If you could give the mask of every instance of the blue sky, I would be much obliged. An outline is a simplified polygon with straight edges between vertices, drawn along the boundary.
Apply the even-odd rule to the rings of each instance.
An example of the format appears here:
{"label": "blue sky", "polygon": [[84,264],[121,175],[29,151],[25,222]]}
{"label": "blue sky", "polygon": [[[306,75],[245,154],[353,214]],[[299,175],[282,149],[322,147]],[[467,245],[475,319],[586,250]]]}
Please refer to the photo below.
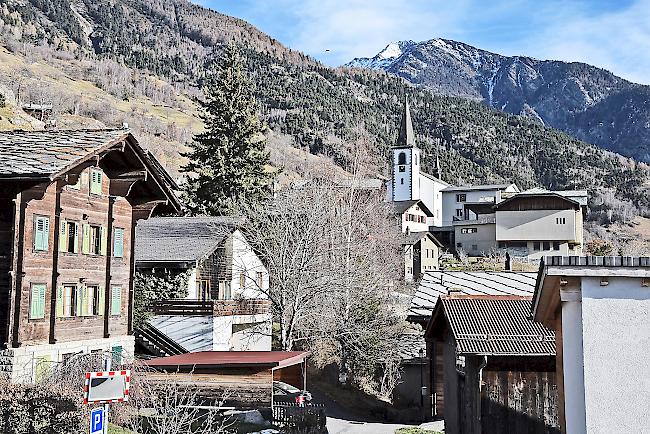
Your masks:
{"label": "blue sky", "polygon": [[650,0],[376,0],[194,0],[217,11],[244,19],[289,47],[302,51],[332,66],[340,65],[356,57],[372,57],[391,41],[410,40],[421,41],[439,37],[457,40],[491,51],[508,55],[526,55],[538,58],[585,62],[608,69],[632,81],[650,84]]}

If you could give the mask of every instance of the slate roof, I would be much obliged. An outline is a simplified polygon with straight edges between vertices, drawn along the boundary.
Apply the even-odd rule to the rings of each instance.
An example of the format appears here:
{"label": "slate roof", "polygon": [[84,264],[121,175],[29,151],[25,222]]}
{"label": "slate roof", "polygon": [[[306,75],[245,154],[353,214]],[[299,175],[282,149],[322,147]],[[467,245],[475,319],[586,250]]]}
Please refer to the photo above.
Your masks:
{"label": "slate roof", "polygon": [[137,263],[150,263],[154,262],[167,263],[181,263],[194,262],[212,253],[223,241],[229,235],[244,222],[241,218],[231,217],[163,217],[142,220],[137,224],[135,253]]}
{"label": "slate roof", "polygon": [[426,342],[423,333],[405,333],[400,336],[399,345],[399,354],[403,363],[413,362],[417,362],[421,360],[420,355],[420,349],[426,356]]}
{"label": "slate roof", "polygon": [[420,200],[408,200],[404,201],[395,201],[391,203],[394,210],[395,214],[401,215],[414,205],[418,205],[423,212],[429,217],[433,217],[433,214],[424,203]]}
{"label": "slate roof", "polygon": [[537,273],[495,271],[490,272],[440,271],[427,271],[420,282],[415,294],[412,299],[408,314],[411,319],[430,317],[439,297],[443,295],[448,295],[450,291],[460,294],[471,295],[516,296],[532,296],[535,290]]}
{"label": "slate roof", "polygon": [[414,130],[412,124],[410,110],[410,108],[407,97],[404,102],[404,107],[402,116],[400,124],[400,128],[398,137],[396,147],[415,147],[415,137]]}
{"label": "slate roof", "polygon": [[416,243],[428,235],[433,239],[434,243],[440,247],[444,247],[431,232],[427,231],[420,231],[418,232],[412,232],[403,235],[402,245],[412,245]]}
{"label": "slate roof", "polygon": [[129,135],[129,131],[124,129],[103,129],[101,130],[68,130],[22,131],[0,132],[0,178],[25,177],[31,177],[40,178],[51,177],[93,156],[93,154],[124,139]]}
{"label": "slate roof", "polygon": [[491,355],[555,355],[555,337],[554,332],[529,318],[531,303],[531,298],[505,298],[484,296],[441,297],[441,305],[448,323],[456,342],[456,349],[458,354]]}

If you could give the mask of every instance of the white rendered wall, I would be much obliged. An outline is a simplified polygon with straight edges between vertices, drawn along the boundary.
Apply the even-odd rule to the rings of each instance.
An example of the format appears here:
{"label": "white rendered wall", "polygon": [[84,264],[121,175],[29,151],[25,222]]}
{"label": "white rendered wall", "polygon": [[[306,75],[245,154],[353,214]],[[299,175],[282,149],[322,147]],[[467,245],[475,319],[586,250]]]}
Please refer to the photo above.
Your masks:
{"label": "white rendered wall", "polygon": [[[392,170],[394,187],[393,190],[392,201],[398,201],[420,199],[420,151],[416,148],[395,148],[393,151],[393,166]],[[401,165],[398,164],[399,156],[402,152],[405,156],[405,164]],[[400,171],[401,167],[404,171]]]}
{"label": "white rendered wall", "polygon": [[650,377],[648,373],[650,365],[650,287],[642,286],[640,278],[609,277],[607,286],[600,286],[600,278],[582,277],[582,310],[584,353],[584,370],[586,405],[586,427],[589,434],[630,433],[650,433]]}
{"label": "white rendered wall", "polygon": [[[266,291],[269,287],[269,274],[265,266],[253,250],[241,232],[238,230],[233,233],[233,262],[232,267],[233,273],[231,285],[232,295],[233,299],[244,298],[267,298],[259,289]],[[257,273],[262,272],[262,284],[260,288],[257,283]],[[240,275],[244,273],[244,287],[241,287]]]}
{"label": "white rendered wall", "polygon": [[435,226],[439,227],[442,225],[443,213],[442,194],[441,190],[449,186],[444,183],[435,181],[427,176],[420,174],[419,178],[420,188],[420,195],[419,199],[426,205],[433,215],[433,217],[428,219],[428,224],[431,226]]}
{"label": "white rendered wall", "polygon": [[[484,190],[480,191],[476,190],[466,190],[462,191],[442,191],[442,226],[451,226],[456,216],[456,209],[464,209],[464,202],[456,202],[456,194],[466,194],[466,202],[477,202],[496,203],[501,194],[500,190]],[[470,212],[469,219],[477,219],[476,214]]]}
{"label": "white rendered wall", "polygon": [[[557,241],[582,241],[576,239],[580,234],[576,232],[576,210],[547,210],[513,211],[497,211],[496,213],[496,237],[497,241],[534,241],[538,240]],[[557,218],[565,219],[566,224],[557,224]]]}
{"label": "white rendered wall", "polygon": [[196,279],[197,271],[195,266],[191,271],[191,273],[189,277],[188,278],[188,295],[185,299],[192,300],[197,300],[199,299],[199,295],[197,293],[197,286]]}
{"label": "white rendered wall", "polygon": [[585,413],[585,385],[583,369],[583,338],[582,317],[580,297],[580,289],[573,290],[561,290],[562,316],[562,351],[564,383],[564,394],[565,416],[567,434],[586,434]]}
{"label": "white rendered wall", "polygon": [[[423,212],[417,204],[407,209],[401,216],[402,222],[402,232],[405,233],[409,230],[409,232],[417,232],[428,231],[429,228],[428,219],[424,211]],[[424,217],[425,223],[421,223],[413,221],[407,221],[407,215],[409,214],[414,215],[420,217]]]}

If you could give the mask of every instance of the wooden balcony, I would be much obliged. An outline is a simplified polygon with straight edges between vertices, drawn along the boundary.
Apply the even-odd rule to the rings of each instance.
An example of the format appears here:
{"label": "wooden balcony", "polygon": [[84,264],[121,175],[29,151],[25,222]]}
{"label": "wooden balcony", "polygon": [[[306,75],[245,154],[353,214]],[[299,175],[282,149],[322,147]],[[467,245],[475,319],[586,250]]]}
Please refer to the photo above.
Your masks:
{"label": "wooden balcony", "polygon": [[196,316],[212,316],[216,317],[225,316],[266,314],[270,312],[271,301],[263,299],[244,299],[240,300],[163,300],[155,302],[150,306],[150,311],[157,315]]}

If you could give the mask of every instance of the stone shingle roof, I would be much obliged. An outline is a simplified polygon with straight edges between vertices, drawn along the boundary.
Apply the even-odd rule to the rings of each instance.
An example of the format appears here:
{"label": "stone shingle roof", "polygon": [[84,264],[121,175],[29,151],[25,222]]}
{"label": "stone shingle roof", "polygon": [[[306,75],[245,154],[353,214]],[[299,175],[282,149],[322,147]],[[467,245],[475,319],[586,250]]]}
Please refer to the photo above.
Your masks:
{"label": "stone shingle roof", "polygon": [[124,129],[104,129],[100,130],[53,130],[29,132],[25,131],[0,132],[0,177],[50,177],[92,156],[92,154],[101,150],[124,139],[129,135],[129,131]]}
{"label": "stone shingle roof", "polygon": [[229,235],[243,223],[242,218],[228,217],[162,217],[139,221],[136,231],[136,263],[181,263],[194,262],[212,253],[223,241]]}
{"label": "stone shingle roof", "polygon": [[537,273],[495,271],[491,272],[441,271],[428,271],[424,275],[412,299],[408,314],[412,318],[425,318],[431,316],[439,297],[447,295],[451,292],[468,295],[515,296],[532,296],[535,290]]}
{"label": "stone shingle roof", "polygon": [[456,343],[456,349],[459,354],[492,355],[555,355],[555,336],[553,332],[540,323],[533,321],[529,316],[531,301],[530,297],[522,298],[505,298],[486,296],[463,296],[461,297],[445,297],[441,298],[444,313]]}

